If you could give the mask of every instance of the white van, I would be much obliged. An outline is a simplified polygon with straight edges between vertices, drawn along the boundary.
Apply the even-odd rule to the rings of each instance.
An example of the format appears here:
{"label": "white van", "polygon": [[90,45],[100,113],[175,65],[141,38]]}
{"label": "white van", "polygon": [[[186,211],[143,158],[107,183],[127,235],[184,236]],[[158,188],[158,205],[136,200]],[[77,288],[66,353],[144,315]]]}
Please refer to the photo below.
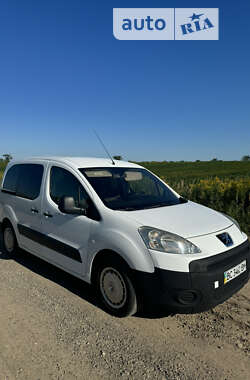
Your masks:
{"label": "white van", "polygon": [[5,171],[0,194],[0,219],[3,236],[3,248],[10,256],[19,247],[41,258],[95,286],[102,301],[108,311],[117,316],[125,316],[133,314],[143,305],[152,308],[160,307],[172,312],[187,313],[204,311],[226,300],[246,284],[249,278],[250,254],[248,238],[241,230],[237,222],[230,217],[198,204],[184,199],[151,172],[138,165],[128,162],[94,158],[47,157],[49,158],[34,158],[10,163]]}

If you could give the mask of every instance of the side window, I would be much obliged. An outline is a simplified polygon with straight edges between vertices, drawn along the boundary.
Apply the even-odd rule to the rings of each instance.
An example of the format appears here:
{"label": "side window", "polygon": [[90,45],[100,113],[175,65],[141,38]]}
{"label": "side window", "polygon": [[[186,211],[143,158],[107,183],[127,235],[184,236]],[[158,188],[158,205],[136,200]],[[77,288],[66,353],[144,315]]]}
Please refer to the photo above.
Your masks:
{"label": "side window", "polygon": [[63,196],[73,197],[75,201],[77,207],[81,207],[81,202],[88,199],[89,197],[85,190],[75,176],[68,171],[62,168],[53,166],[51,169],[50,176],[50,196],[53,201],[58,205],[60,200]]}
{"label": "side window", "polygon": [[4,190],[12,192],[18,196],[29,199],[33,200],[38,197],[40,193],[40,189],[43,175],[43,166],[39,164],[19,164],[17,165],[13,165],[8,171],[5,178],[3,185]]}
{"label": "side window", "polygon": [[16,188],[19,175],[19,173],[20,165],[13,165],[8,171],[6,174],[5,179],[3,185],[3,189],[11,192],[16,193]]}
{"label": "side window", "polygon": [[17,183],[16,194],[18,196],[29,199],[33,200],[37,198],[39,196],[43,174],[43,170],[44,170],[43,166],[38,164],[21,164],[19,170],[19,178]]}

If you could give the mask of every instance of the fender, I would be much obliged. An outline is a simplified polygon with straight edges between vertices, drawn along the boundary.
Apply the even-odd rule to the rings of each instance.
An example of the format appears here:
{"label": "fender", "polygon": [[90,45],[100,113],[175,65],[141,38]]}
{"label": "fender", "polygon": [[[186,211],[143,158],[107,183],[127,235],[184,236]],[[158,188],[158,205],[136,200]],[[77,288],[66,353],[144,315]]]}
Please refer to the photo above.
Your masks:
{"label": "fender", "polygon": [[[104,229],[100,228],[95,233],[91,235],[88,252],[85,270],[86,281],[90,283],[91,279],[92,265],[95,257],[99,254],[105,254],[100,252],[105,250],[109,250],[117,253],[121,258],[125,260],[131,269],[132,269],[149,273],[153,273],[155,270],[154,264],[152,259],[150,253],[144,244],[142,240],[137,239],[132,237],[131,230],[129,235],[117,230],[112,228],[108,228]],[[139,233],[135,228],[134,234]]]}

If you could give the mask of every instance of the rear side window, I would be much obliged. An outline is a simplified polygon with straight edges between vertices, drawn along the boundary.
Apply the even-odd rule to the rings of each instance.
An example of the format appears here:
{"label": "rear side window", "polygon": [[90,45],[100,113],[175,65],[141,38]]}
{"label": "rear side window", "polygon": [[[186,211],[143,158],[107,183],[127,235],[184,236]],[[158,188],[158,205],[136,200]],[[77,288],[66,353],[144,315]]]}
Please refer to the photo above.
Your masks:
{"label": "rear side window", "polygon": [[18,180],[16,194],[21,197],[27,198],[32,200],[38,197],[40,193],[41,184],[43,175],[43,167],[42,165],[34,164],[25,164],[20,166],[19,178]]}
{"label": "rear side window", "polygon": [[10,192],[16,193],[17,181],[18,181],[20,165],[13,165],[8,171],[5,177],[5,179],[3,185],[3,189],[7,190]]}
{"label": "rear side window", "polygon": [[3,186],[3,189],[10,192],[15,194],[18,196],[32,200],[36,199],[39,196],[43,174],[44,169],[42,165],[38,164],[18,164],[20,165],[15,165],[10,168],[6,175]]}

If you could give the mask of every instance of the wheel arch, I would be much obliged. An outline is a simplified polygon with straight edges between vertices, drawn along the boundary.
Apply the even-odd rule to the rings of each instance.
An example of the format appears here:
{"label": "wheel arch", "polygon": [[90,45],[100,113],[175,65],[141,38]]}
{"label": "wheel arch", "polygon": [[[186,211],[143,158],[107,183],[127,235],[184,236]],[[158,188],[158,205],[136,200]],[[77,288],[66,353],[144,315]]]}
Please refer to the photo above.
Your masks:
{"label": "wheel arch", "polygon": [[9,218],[5,217],[4,218],[1,223],[2,224],[2,228],[7,227],[5,226],[10,225],[13,229],[14,231],[14,227]]}
{"label": "wheel arch", "polygon": [[13,229],[15,233],[17,238],[18,238],[18,230],[17,226],[18,222],[15,212],[11,206],[6,204],[5,204],[2,211],[2,214],[1,219],[2,217],[1,224],[3,228],[4,224],[5,223],[9,223]]}
{"label": "wheel arch", "polygon": [[113,261],[118,263],[128,270],[129,270],[130,272],[131,268],[126,260],[118,253],[112,250],[108,249],[101,249],[95,256],[91,264],[90,273],[90,281],[92,285],[95,281],[95,276],[97,272],[98,266],[105,262],[107,260]]}
{"label": "wheel arch", "polygon": [[18,246],[19,244],[19,232],[16,224],[14,223],[13,222],[8,216],[5,216],[2,221],[1,224],[1,233],[3,233],[3,229],[8,225],[13,229]]}

